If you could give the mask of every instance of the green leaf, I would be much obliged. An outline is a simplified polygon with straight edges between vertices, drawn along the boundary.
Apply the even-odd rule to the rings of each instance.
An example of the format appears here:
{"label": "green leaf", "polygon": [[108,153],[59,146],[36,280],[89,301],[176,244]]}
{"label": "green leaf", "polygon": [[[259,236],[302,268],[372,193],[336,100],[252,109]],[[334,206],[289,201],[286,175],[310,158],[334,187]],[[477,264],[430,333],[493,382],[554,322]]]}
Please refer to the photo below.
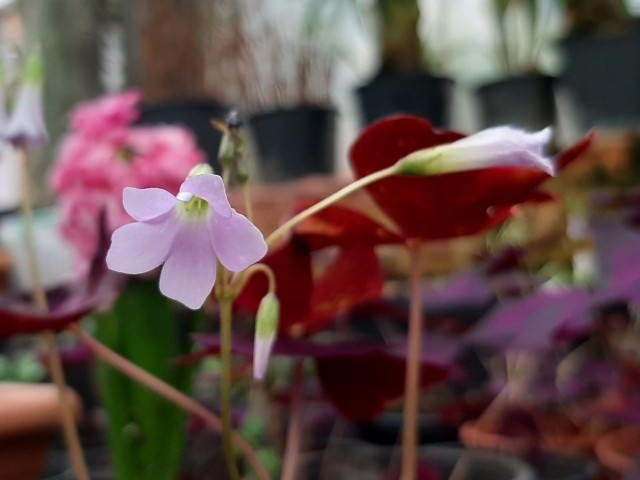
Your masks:
{"label": "green leaf", "polygon": [[[153,392],[127,379],[109,367],[103,367],[101,376],[107,411],[110,421],[110,434],[119,480],[175,480],[178,476],[185,440],[185,426],[186,416],[182,411]],[[112,309],[111,315],[101,320],[98,326],[99,338],[134,363],[182,391],[188,391],[191,381],[191,369],[175,365],[172,360],[189,352],[186,332],[190,331],[184,324],[190,322],[192,314],[177,315],[173,304],[160,293],[155,282],[136,279],[131,281]]]}

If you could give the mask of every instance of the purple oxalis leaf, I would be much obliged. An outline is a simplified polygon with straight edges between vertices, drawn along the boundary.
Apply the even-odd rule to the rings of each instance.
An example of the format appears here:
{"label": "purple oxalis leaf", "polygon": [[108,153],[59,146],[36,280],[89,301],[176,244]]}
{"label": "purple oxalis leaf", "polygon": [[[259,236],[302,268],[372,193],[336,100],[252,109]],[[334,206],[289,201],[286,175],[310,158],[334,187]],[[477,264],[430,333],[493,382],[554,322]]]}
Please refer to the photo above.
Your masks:
{"label": "purple oxalis leaf", "polygon": [[509,350],[513,349],[531,351],[553,348],[558,333],[567,327],[571,327],[572,331],[590,323],[588,312],[590,296],[585,290],[575,289],[569,289],[562,291],[539,291],[523,299],[509,301],[494,308],[477,326],[469,335],[470,342],[504,350]]}

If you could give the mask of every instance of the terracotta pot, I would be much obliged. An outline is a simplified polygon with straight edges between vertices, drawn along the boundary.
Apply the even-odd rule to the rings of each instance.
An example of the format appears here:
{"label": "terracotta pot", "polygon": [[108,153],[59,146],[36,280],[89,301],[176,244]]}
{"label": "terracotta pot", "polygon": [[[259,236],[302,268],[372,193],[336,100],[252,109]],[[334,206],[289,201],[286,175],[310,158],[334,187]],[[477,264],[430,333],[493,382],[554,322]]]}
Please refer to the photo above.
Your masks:
{"label": "terracotta pot", "polygon": [[618,474],[622,474],[628,470],[633,466],[635,458],[640,454],[640,426],[629,426],[614,431],[602,436],[596,444],[595,450],[598,458],[602,464],[612,471]]}
{"label": "terracotta pot", "polygon": [[[542,433],[542,445],[545,450],[586,455],[592,456],[596,442],[600,436],[598,432],[588,431],[581,431],[565,417],[557,415],[546,414],[536,419]],[[520,456],[531,450],[531,446],[536,446],[540,440],[536,437],[526,438],[517,438],[505,436],[492,432],[477,427],[476,421],[469,421],[462,425],[459,432],[460,440],[466,445],[472,447],[493,449]]]}
{"label": "terracotta pot", "polygon": [[[539,480],[593,480],[597,478],[598,470],[597,465],[588,457],[580,454],[580,450],[568,440],[559,448],[555,448],[547,442],[543,443],[544,448],[539,459],[535,464]],[[478,428],[475,421],[469,421],[461,426],[459,433],[460,440],[469,447],[495,450],[508,454],[524,458],[530,454],[538,445],[539,439],[533,435],[528,437],[509,437],[486,431]],[[572,446],[568,450],[567,445]],[[581,445],[582,441],[577,443]]]}
{"label": "terracotta pot", "polygon": [[[61,422],[58,400],[58,394],[55,386],[48,384],[32,384],[0,383],[0,479],[5,480],[38,480],[42,474],[52,434],[60,428]],[[67,391],[75,416],[79,418],[82,410],[79,398],[72,390]]]}
{"label": "terracotta pot", "polygon": [[526,457],[532,448],[536,446],[538,442],[537,438],[531,437],[508,437],[479,427],[477,420],[469,420],[461,425],[458,435],[461,442],[466,446],[472,448],[479,448],[493,450],[520,457]]}

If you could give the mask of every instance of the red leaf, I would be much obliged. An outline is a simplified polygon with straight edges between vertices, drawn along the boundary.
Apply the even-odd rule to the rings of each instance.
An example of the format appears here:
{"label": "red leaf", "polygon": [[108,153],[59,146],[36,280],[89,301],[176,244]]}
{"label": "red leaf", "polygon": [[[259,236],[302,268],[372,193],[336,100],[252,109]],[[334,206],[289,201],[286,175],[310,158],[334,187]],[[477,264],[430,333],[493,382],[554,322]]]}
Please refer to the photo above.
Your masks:
{"label": "red leaf", "polygon": [[594,132],[589,132],[588,134],[575,144],[561,152],[556,158],[556,167],[558,171],[561,171],[568,167],[590,149],[594,140],[595,136]]}
{"label": "red leaf", "polygon": [[354,246],[340,249],[336,258],[315,281],[309,309],[305,317],[298,324],[293,326],[297,334],[308,334],[321,330],[333,322],[335,317],[339,314],[347,312],[358,305],[371,300],[377,299],[381,296],[384,283],[384,277],[375,252],[371,247]]}
{"label": "red leaf", "polygon": [[[404,393],[405,359],[386,355],[384,352],[372,352],[365,355],[324,358],[316,359],[317,374],[325,393],[332,403],[347,417],[353,421],[366,421],[383,411],[387,404],[402,397]],[[447,368],[443,366],[423,363],[420,386],[425,387],[433,385],[445,379],[447,374]]]}
{"label": "red leaf", "polygon": [[0,299],[0,339],[17,334],[35,333],[47,330],[58,332],[66,328],[69,324],[78,322],[89,313],[99,308],[103,308],[111,304],[116,297],[120,286],[117,277],[109,275],[108,280],[103,281],[95,290],[89,290],[83,285],[74,285],[63,287],[47,293],[50,301],[50,310],[44,314],[31,302],[16,298],[4,296]]}
{"label": "red leaf", "polygon": [[[368,245],[372,246],[384,244],[395,244],[402,243],[404,239],[368,217],[352,209],[337,205],[332,205],[300,223],[293,232],[295,236],[304,240],[312,250],[316,250],[331,246]],[[309,200],[299,200],[296,206],[296,211],[299,212],[317,203]]]}
{"label": "red leaf", "polygon": [[[510,216],[510,207],[529,199],[537,187],[549,177],[544,172],[521,167],[500,167],[473,171],[458,172],[419,178],[392,177],[369,185],[367,189],[381,209],[396,223],[407,239],[431,240],[451,238],[479,233],[500,223]],[[363,132],[353,146],[350,153],[351,163],[357,176],[362,177],[391,165],[413,151],[455,141],[463,136],[457,133],[435,131],[427,121],[414,116],[396,116],[376,122]],[[575,160],[588,146],[591,139],[587,138],[560,156],[563,166]]]}

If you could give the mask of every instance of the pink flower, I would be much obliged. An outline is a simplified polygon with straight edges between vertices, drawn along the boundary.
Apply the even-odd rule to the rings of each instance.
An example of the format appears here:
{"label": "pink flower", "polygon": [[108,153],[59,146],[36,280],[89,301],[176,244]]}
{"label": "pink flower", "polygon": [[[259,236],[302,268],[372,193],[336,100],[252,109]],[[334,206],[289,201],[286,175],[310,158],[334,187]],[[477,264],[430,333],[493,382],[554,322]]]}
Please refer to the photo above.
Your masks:
{"label": "pink flower", "polygon": [[198,149],[193,137],[190,132],[182,128],[174,126],[159,126],[155,127],[138,127],[130,130],[127,136],[127,147],[133,152],[134,160],[131,164],[135,182],[134,186],[141,188],[157,187],[176,193],[187,172],[194,166],[204,161],[203,153]]}
{"label": "pink flower", "polygon": [[124,187],[149,188],[154,186],[176,194],[189,171],[203,160],[203,155],[189,132],[178,126],[136,127],[123,129],[118,143],[109,135],[102,139],[92,138],[80,132],[71,132],[63,141],[51,177],[51,188],[59,195],[63,214],[61,232],[75,249],[80,273],[85,272],[94,254],[99,232],[99,212],[106,211],[107,226],[109,233],[132,220],[123,209],[121,197]]}
{"label": "pink flower", "polygon": [[108,139],[117,142],[125,135],[127,128],[140,116],[137,106],[141,99],[141,93],[136,90],[130,90],[125,92],[104,97],[91,102],[83,103],[72,112],[71,119],[71,128],[90,138],[102,140]]}
{"label": "pink flower", "polygon": [[122,190],[130,180],[131,172],[131,164],[126,162],[124,156],[124,150],[109,142],[97,142],[79,134],[74,133],[67,136],[63,141],[60,147],[57,164],[52,172],[51,185],[55,192],[62,195],[73,190],[101,191],[108,195],[114,196],[114,189]]}
{"label": "pink flower", "polygon": [[258,261],[266,254],[267,247],[261,232],[245,217],[234,210],[229,204],[221,177],[208,173],[192,175],[183,183],[177,196],[158,188],[139,189],[126,187],[123,194],[124,209],[137,221],[120,228],[113,233],[111,246],[107,255],[107,264],[110,269],[121,273],[136,274],[148,272],[163,264],[160,280],[160,290],[166,296],[182,303],[192,309],[200,308],[213,288],[216,276],[216,259],[231,272],[238,272]]}
{"label": "pink flower", "polygon": [[100,243],[99,221],[104,211],[105,228],[109,233],[126,224],[132,220],[123,209],[120,199],[97,192],[73,192],[60,199],[61,221],[59,227],[61,235],[74,248],[76,256],[77,272],[80,277],[88,273],[91,261],[95,256]]}

